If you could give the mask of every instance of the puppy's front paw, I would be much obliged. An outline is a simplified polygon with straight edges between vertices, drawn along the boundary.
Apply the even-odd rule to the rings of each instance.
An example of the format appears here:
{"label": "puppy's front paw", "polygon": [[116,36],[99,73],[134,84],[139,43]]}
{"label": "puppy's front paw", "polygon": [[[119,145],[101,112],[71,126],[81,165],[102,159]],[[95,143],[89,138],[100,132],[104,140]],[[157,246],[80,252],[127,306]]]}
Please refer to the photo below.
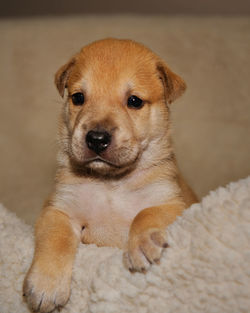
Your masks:
{"label": "puppy's front paw", "polygon": [[49,268],[45,270],[37,265],[33,264],[24,281],[23,290],[23,294],[31,310],[35,312],[46,313],[51,312],[57,308],[59,309],[64,306],[67,302],[69,298],[70,294],[70,288],[71,274],[63,271],[58,271],[58,269]]}
{"label": "puppy's front paw", "polygon": [[164,247],[165,248],[168,246],[166,238],[166,233],[163,229],[152,228],[147,230],[142,233],[136,234],[130,234],[128,242],[128,251],[124,253],[124,262],[126,267],[132,272],[138,271],[141,272],[146,272],[151,264],[155,263],[159,264],[161,255]]}

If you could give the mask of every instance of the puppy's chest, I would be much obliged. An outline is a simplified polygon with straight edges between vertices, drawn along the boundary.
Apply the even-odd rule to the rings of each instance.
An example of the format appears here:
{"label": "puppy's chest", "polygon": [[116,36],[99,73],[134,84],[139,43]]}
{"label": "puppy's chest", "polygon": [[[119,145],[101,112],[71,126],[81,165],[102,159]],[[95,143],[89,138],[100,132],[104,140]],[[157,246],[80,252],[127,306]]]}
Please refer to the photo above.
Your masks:
{"label": "puppy's chest", "polygon": [[127,239],[130,225],[134,217],[142,210],[147,207],[164,204],[171,193],[171,187],[164,185],[151,185],[139,190],[129,190],[122,186],[117,187],[107,186],[105,184],[88,183],[79,185],[65,186],[60,190],[58,200],[60,197],[60,208],[64,210],[75,222],[81,225],[84,229],[82,233],[82,241],[85,243],[94,243],[101,246],[114,246],[123,247]]}

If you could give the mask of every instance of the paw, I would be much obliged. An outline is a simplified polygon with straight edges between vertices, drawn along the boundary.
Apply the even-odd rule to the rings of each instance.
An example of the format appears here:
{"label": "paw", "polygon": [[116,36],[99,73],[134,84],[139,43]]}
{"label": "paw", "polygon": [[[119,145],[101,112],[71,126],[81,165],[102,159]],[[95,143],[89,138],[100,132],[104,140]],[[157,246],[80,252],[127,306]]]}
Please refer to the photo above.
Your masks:
{"label": "paw", "polygon": [[70,288],[71,274],[67,275],[64,271],[54,271],[50,269],[50,271],[45,271],[40,268],[34,264],[31,268],[26,277],[24,282],[23,289],[23,295],[27,302],[31,310],[35,312],[45,313],[52,312],[55,308],[59,309],[64,306],[67,302],[69,298],[70,294]]}
{"label": "paw", "polygon": [[165,230],[153,228],[147,230],[142,233],[136,234],[130,234],[128,242],[128,251],[124,253],[124,263],[127,268],[132,272],[136,271],[145,273],[149,269],[150,265],[154,263],[159,264],[163,249],[168,246],[166,236]]}

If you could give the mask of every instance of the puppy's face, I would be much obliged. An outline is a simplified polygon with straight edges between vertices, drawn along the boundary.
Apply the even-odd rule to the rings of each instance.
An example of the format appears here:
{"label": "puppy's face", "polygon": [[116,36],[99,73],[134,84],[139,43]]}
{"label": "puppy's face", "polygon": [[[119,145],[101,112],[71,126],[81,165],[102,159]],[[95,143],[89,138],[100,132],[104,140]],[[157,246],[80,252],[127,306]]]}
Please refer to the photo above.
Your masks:
{"label": "puppy's face", "polygon": [[105,39],[92,44],[85,47],[56,73],[55,82],[62,97],[66,87],[68,91],[68,98],[64,108],[63,120],[61,132],[61,141],[65,152],[75,168],[87,169],[94,173],[114,176],[135,168],[138,164],[147,162],[157,154],[162,154],[167,146],[166,140],[168,131],[168,109],[167,104],[176,99],[185,89],[185,84],[181,78],[175,74],[154,54],[150,50],[139,44],[128,40]]}

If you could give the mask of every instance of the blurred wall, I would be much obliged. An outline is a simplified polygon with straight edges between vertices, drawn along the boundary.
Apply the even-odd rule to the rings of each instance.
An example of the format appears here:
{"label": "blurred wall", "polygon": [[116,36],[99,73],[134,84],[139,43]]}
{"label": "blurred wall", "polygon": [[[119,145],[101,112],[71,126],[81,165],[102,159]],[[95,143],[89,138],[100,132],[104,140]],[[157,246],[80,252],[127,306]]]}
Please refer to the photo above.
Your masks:
{"label": "blurred wall", "polygon": [[20,16],[45,15],[81,14],[82,13],[113,13],[160,14],[212,14],[229,15],[250,14],[250,0],[164,0],[128,0],[124,1],[118,0],[93,0],[89,1],[85,0],[44,0],[40,1],[32,0],[13,0],[11,1],[0,1],[0,17],[16,17]]}

